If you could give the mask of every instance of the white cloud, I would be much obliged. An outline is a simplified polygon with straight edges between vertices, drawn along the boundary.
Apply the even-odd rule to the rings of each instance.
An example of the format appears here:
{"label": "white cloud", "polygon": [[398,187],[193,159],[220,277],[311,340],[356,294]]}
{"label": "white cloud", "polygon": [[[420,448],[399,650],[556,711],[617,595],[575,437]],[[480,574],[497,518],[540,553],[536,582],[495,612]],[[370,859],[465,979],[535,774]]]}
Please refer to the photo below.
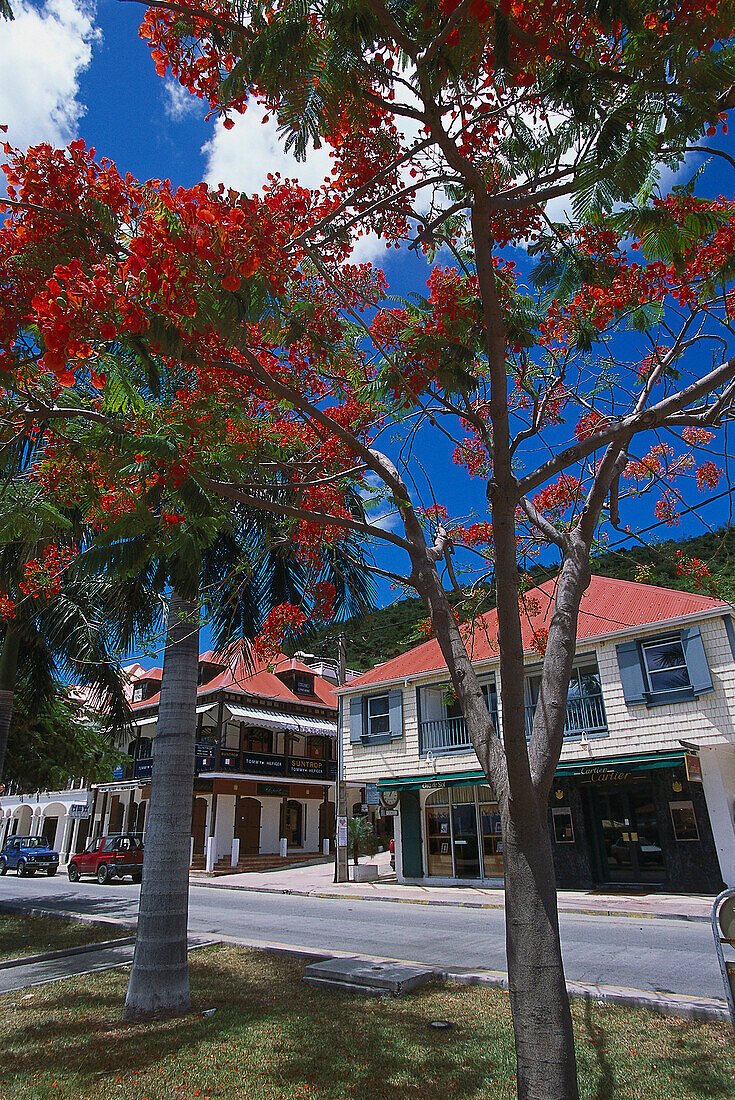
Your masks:
{"label": "white cloud", "polygon": [[169,77],[165,81],[163,88],[164,108],[167,116],[174,122],[179,122],[191,117],[197,116],[202,110],[202,101],[194,96],[177,81]]}
{"label": "white cloud", "polygon": [[[263,125],[265,110],[252,100],[243,116],[235,116],[233,129],[226,130],[220,121],[216,123],[213,137],[201,148],[206,164],[204,178],[213,187],[220,183],[247,194],[258,192],[266,182],[267,173],[279,173],[283,177],[297,180],[303,186],[316,189],[330,176],[333,162],[327,145],[317,149],[312,146],[307,151],[307,159],[303,162],[297,161],[293,154],[285,152],[274,117]],[[388,254],[386,246],[375,234],[371,233],[357,239],[350,262],[382,262]]]}
{"label": "white cloud", "polygon": [[281,176],[295,179],[305,187],[318,188],[330,174],[332,163],[328,148],[309,149],[306,162],[298,162],[292,153],[286,153],[277,132],[275,119],[263,125],[264,110],[252,100],[243,116],[235,116],[233,129],[226,130],[220,121],[216,123],[212,139],[201,149],[206,159],[205,180],[214,187],[220,183],[246,193],[258,192],[265,183],[267,174],[279,172]]}
{"label": "white cloud", "polygon": [[86,108],[79,100],[79,77],[91,62],[93,44],[101,35],[94,23],[95,5],[85,0],[48,0],[38,8],[24,0],[13,0],[14,21],[0,21],[0,124],[8,126],[7,141],[20,148],[46,141],[54,145],[64,145],[76,136],[78,123]]}

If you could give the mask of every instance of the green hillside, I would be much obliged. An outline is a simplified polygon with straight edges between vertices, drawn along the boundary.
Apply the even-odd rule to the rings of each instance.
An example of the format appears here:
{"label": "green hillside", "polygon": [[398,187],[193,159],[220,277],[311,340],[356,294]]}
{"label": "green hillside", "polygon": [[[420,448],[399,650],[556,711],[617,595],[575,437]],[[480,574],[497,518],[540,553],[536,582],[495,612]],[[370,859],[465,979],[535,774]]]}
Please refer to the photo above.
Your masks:
{"label": "green hillside", "polygon": [[[621,550],[611,550],[594,557],[592,565],[593,573],[635,581],[638,567],[647,567],[651,572],[645,583],[710,594],[708,587],[698,588],[689,576],[681,576],[677,571],[676,551],[680,550],[689,558],[697,558],[707,564],[714,580],[717,596],[735,602],[735,529],[724,529],[678,542],[672,540]],[[420,641],[418,624],[428,616],[419,598],[407,598],[389,606],[312,633],[304,634],[289,647],[290,651],[302,649],[327,657],[337,657],[337,635],[343,630],[347,636],[347,666],[362,671],[404,652]],[[531,570],[533,579],[539,583],[555,572],[552,565]]]}

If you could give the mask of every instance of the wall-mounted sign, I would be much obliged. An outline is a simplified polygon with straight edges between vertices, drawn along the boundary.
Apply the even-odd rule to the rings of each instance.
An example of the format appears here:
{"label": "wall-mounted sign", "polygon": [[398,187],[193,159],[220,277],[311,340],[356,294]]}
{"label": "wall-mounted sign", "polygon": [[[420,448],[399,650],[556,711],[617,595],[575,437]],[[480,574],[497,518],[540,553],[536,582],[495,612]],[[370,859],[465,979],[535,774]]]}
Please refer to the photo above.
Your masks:
{"label": "wall-mounted sign", "polygon": [[69,807],[68,816],[72,819],[85,819],[90,816],[91,808],[87,803],[82,804],[73,804]]}
{"label": "wall-mounted sign", "polygon": [[380,804],[380,797],[377,785],[376,783],[370,783],[365,785],[365,800],[368,806],[375,806]]}
{"label": "wall-mounted sign", "polygon": [[690,782],[696,782],[703,783],[701,760],[699,756],[692,754],[685,754],[685,763],[687,779]]}
{"label": "wall-mounted sign", "polygon": [[288,771],[290,775],[314,778],[322,778],[326,777],[326,762],[318,759],[302,758],[291,757],[288,763]]}
{"label": "wall-mounted sign", "polygon": [[446,785],[444,781],[437,781],[435,782],[427,782],[421,784],[421,789],[445,789]]}
{"label": "wall-mounted sign", "polygon": [[579,777],[587,781],[595,783],[620,782],[630,779],[633,774],[629,771],[620,771],[612,769],[607,769],[603,767],[594,767],[596,768],[585,769],[583,776]]}
{"label": "wall-mounted sign", "polygon": [[337,843],[339,847],[344,847],[347,845],[348,835],[348,818],[341,816],[337,818]]}
{"label": "wall-mounted sign", "polygon": [[288,797],[290,789],[288,785],[258,782],[256,785],[256,794],[267,796]]}
{"label": "wall-mounted sign", "polygon": [[[236,754],[233,759],[234,766],[239,766],[241,771],[257,774],[269,774],[286,775],[286,757],[272,756],[267,756],[263,753],[251,752],[243,752],[240,759]],[[229,763],[225,767],[232,767]]]}

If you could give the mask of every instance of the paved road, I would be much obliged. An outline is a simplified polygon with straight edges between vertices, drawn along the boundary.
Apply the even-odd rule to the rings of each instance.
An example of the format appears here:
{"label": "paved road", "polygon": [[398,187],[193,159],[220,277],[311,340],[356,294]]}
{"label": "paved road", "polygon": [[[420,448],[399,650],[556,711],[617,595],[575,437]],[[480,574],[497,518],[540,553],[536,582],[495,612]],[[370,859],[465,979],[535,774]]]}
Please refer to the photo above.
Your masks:
{"label": "paved road", "polygon": [[[397,958],[444,966],[505,971],[503,911],[342,899],[324,899],[274,894],[192,887],[190,895],[190,931],[225,935],[253,944],[266,942]],[[562,915],[561,924],[567,979],[584,983],[608,985],[723,999],[723,988],[716,961],[710,927],[706,923],[671,920]],[[116,918],[135,919],[139,887],[127,884],[100,886],[95,882],[68,883],[65,877],[50,879],[21,879],[11,875],[0,879],[0,900],[22,901],[26,904]]]}

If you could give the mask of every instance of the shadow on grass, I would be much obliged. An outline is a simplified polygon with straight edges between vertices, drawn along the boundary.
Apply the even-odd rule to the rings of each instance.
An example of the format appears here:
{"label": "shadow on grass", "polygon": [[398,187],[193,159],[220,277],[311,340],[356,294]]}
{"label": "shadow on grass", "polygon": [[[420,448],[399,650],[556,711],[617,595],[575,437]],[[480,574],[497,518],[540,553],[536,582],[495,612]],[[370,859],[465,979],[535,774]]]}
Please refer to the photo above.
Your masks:
{"label": "shadow on grass", "polygon": [[215,1014],[141,1023],[124,1023],[119,1019],[128,971],[117,971],[72,986],[68,982],[45,991],[42,1005],[29,1001],[8,1012],[8,996],[0,1004],[4,1041],[0,1080],[10,1094],[38,1068],[41,1052],[44,1072],[76,1084],[77,1096],[90,1095],[94,1082],[117,1074],[155,1072],[167,1065],[166,1074],[205,1075],[230,1074],[261,1087],[267,1080],[282,1088],[308,1085],[324,1097],[397,1098],[419,1089],[424,1100],[447,1100],[448,1096],[469,1100],[495,1094],[515,1071],[509,1024],[499,1016],[496,1027],[459,1016],[449,1032],[430,1030],[428,1021],[448,1011],[448,997],[439,989],[407,1000],[378,1000],[313,990],[300,984],[303,964],[261,955],[236,957],[221,950],[199,952],[192,964],[193,985],[198,1006],[217,1008]]}
{"label": "shadow on grass", "polygon": [[584,1022],[587,1033],[594,1052],[594,1057],[597,1064],[598,1074],[590,1100],[611,1100],[615,1093],[615,1075],[605,1049],[605,1032],[601,1023],[595,1024],[592,1019],[590,996],[585,996],[584,1001]]}

